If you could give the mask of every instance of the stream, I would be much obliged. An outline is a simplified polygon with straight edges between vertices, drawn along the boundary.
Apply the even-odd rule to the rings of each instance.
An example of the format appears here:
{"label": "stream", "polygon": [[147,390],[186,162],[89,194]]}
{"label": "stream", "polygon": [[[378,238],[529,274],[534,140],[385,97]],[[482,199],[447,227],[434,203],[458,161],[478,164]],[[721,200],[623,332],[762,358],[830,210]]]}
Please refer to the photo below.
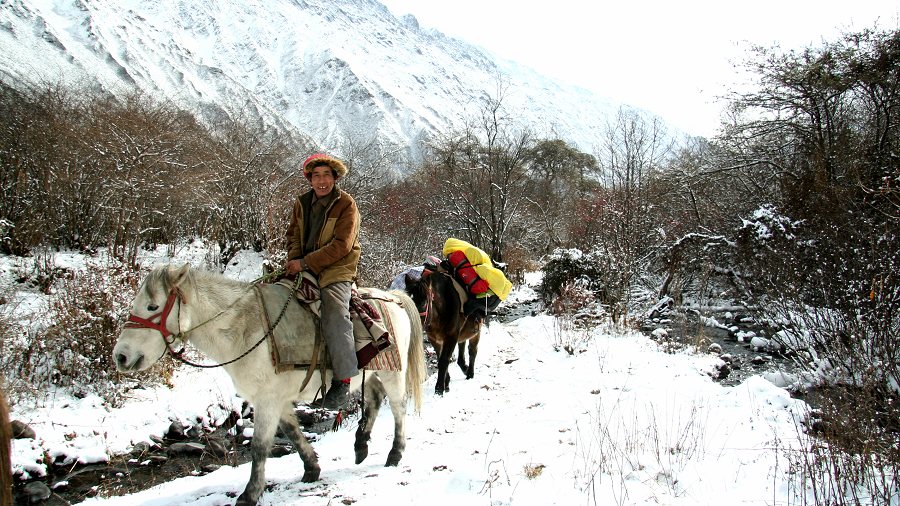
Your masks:
{"label": "stream", "polygon": [[[797,366],[785,352],[775,345],[771,338],[779,330],[758,323],[751,315],[724,311],[713,318],[702,318],[694,311],[680,311],[672,314],[646,320],[641,327],[642,332],[662,344],[672,343],[678,346],[692,345],[703,351],[719,355],[724,363],[714,380],[726,386],[735,386],[754,375],[782,372],[790,374],[795,372]],[[767,346],[759,344],[771,343]]]}

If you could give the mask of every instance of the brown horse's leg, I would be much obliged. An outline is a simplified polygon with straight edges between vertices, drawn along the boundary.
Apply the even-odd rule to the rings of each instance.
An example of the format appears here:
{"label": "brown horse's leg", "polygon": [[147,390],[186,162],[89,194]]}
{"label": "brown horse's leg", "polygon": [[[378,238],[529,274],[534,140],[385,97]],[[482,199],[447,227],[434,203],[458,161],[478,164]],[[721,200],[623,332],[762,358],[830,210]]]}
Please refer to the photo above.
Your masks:
{"label": "brown horse's leg", "polygon": [[10,452],[11,430],[9,419],[8,409],[3,392],[0,389],[0,506],[12,506],[12,482]]}
{"label": "brown horse's leg", "polygon": [[[458,358],[457,362],[467,379],[472,379],[474,376],[475,364],[480,336],[480,322],[469,320],[460,331],[460,335],[463,337],[463,341],[458,344]],[[465,341],[468,341],[468,365],[465,356]]]}
{"label": "brown horse's leg", "polygon": [[467,379],[469,378],[468,374],[469,370],[469,366],[467,364],[465,353],[465,342],[458,342],[457,363],[460,368],[467,377]]}
{"label": "brown horse's leg", "polygon": [[371,379],[367,379],[365,390],[364,423],[361,422],[358,426],[354,445],[356,464],[363,462],[368,455],[368,442],[381,405],[385,396],[385,392],[377,376],[372,375]]}
{"label": "brown horse's leg", "polygon": [[435,391],[436,395],[443,395],[444,391],[449,391],[449,376],[448,367],[453,353],[456,348],[457,343],[455,338],[445,338],[438,356],[438,373]]}
{"label": "brown horse's leg", "polygon": [[283,413],[279,423],[279,427],[284,434],[292,441],[304,465],[304,473],[301,482],[313,482],[319,480],[320,468],[315,451],[301,431],[295,414],[292,408]]}
{"label": "brown horse's leg", "polygon": [[[467,379],[471,379],[474,377],[475,363],[478,350],[479,335],[477,335],[468,341],[468,349],[469,359],[468,368],[464,370]],[[462,354],[462,350],[460,350],[460,354]]]}

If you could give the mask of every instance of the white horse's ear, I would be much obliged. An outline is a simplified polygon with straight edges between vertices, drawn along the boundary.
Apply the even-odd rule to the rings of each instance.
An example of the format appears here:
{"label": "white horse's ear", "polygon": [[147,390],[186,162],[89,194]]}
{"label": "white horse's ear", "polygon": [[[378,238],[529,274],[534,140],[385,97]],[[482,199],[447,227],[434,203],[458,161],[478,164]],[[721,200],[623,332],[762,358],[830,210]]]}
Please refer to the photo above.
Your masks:
{"label": "white horse's ear", "polygon": [[187,262],[180,267],[177,268],[169,267],[169,277],[172,288],[177,290],[182,300],[182,303],[186,303],[185,292],[183,286],[188,277],[190,266]]}

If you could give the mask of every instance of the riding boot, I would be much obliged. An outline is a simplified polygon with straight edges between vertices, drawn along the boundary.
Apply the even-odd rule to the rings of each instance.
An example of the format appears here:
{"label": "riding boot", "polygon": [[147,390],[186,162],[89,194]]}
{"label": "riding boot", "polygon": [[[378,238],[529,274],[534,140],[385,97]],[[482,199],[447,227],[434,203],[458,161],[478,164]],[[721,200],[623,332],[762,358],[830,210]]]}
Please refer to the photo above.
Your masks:
{"label": "riding boot", "polygon": [[334,411],[347,409],[350,398],[349,393],[349,384],[337,379],[333,379],[329,389],[323,398],[314,402],[311,406],[315,408],[322,408]]}

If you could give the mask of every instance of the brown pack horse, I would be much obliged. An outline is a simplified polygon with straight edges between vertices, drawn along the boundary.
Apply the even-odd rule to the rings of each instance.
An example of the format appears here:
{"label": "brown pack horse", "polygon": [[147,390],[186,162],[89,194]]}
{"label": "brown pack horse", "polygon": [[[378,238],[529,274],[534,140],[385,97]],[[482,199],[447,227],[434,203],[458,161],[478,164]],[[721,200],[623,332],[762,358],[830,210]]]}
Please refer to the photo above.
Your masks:
{"label": "brown pack horse", "polygon": [[[449,390],[450,379],[448,369],[454,350],[458,349],[457,363],[465,375],[467,380],[473,378],[482,322],[480,318],[464,315],[462,305],[451,275],[441,270],[432,271],[425,269],[420,280],[408,274],[405,277],[406,290],[418,307],[423,321],[423,328],[438,357],[438,372],[435,393],[440,395]],[[465,353],[466,343],[468,343],[468,364]]]}
{"label": "brown pack horse", "polygon": [[0,506],[12,506],[12,480],[10,455],[11,437],[11,430],[8,412],[8,409],[3,391],[0,389]]}

